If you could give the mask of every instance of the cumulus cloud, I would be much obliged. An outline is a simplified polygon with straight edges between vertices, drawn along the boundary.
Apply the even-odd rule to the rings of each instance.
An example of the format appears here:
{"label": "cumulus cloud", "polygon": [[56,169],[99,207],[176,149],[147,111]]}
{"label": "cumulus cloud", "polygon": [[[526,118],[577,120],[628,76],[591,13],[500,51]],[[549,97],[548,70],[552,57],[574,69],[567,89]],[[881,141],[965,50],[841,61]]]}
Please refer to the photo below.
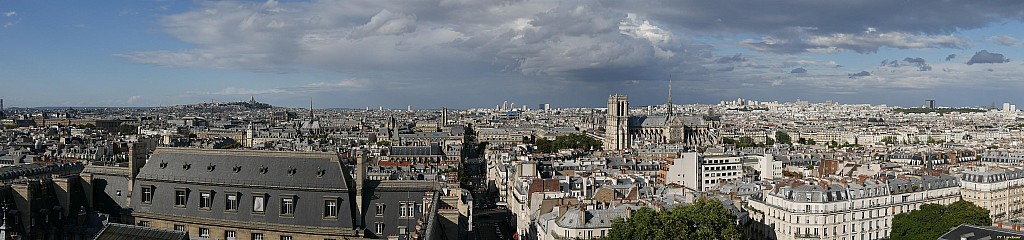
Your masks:
{"label": "cumulus cloud", "polygon": [[584,81],[658,80],[671,73],[696,73],[708,70],[700,65],[709,61],[712,47],[674,34],[663,25],[652,21],[644,14],[613,9],[594,2],[492,1],[429,1],[406,3],[363,0],[352,2],[321,1],[277,3],[201,2],[197,9],[163,17],[160,22],[165,32],[197,48],[181,50],[160,49],[122,53],[116,55],[136,62],[171,67],[197,67],[287,73],[310,67],[365,76],[384,74],[441,82],[455,75],[485,79],[492,75],[513,72],[532,78]]}
{"label": "cumulus cloud", "polygon": [[978,63],[1005,63],[1011,61],[1002,54],[996,53],[991,53],[986,50],[982,50],[975,53],[966,64],[971,65]]}
{"label": "cumulus cloud", "polygon": [[862,77],[871,76],[871,73],[867,71],[860,71],[862,72],[848,74],[848,77],[851,78]]}
{"label": "cumulus cloud", "polygon": [[3,13],[3,15],[6,17],[10,17],[17,16],[17,12],[13,11],[8,11]]}
{"label": "cumulus cloud", "polygon": [[804,73],[807,73],[807,71],[806,69],[802,67],[798,67],[798,68],[793,69],[789,72],[791,73],[798,74]]}
{"label": "cumulus cloud", "polygon": [[933,70],[931,66],[927,64],[925,59],[918,57],[912,58],[908,57],[901,60],[896,60],[888,61],[887,59],[882,61],[881,66],[897,68],[902,67],[907,67],[907,66],[916,68],[920,71],[928,71]]}

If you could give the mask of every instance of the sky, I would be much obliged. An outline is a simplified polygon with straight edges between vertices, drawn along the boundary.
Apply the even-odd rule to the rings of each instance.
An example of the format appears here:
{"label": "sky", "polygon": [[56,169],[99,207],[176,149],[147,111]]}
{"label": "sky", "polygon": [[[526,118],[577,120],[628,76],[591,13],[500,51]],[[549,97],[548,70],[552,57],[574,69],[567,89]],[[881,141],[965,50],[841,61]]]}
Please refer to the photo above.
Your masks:
{"label": "sky", "polygon": [[400,1],[369,0],[253,1],[28,1],[0,0],[0,94],[8,107],[71,106],[159,106],[254,99],[279,106],[302,107],[313,101],[317,108],[454,108],[493,107],[506,101],[532,107],[548,102],[554,107],[602,107],[610,94],[627,94],[633,106],[664,104],[670,79],[675,104],[711,103],[738,98],[786,102],[800,100],[918,106],[933,98],[939,106],[985,106],[1007,102],[1024,105],[1024,60],[1024,1],[892,0],[823,1],[675,0],[630,1],[444,0]]}

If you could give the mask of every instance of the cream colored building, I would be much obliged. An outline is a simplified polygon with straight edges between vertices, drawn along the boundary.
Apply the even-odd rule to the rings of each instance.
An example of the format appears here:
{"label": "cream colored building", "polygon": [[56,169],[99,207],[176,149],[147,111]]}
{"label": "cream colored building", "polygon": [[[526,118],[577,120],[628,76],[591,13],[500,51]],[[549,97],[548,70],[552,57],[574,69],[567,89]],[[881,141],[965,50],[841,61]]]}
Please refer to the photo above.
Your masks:
{"label": "cream colored building", "polygon": [[987,169],[983,168],[978,171],[970,171],[961,173],[961,194],[963,199],[983,208],[988,209],[993,223],[999,222],[1023,216],[1024,208],[1024,169],[1017,168],[999,169]]}
{"label": "cream colored building", "polygon": [[788,240],[793,239],[830,239],[839,240],[882,239],[889,237],[893,215],[917,209],[923,204],[950,204],[960,199],[959,182],[956,177],[949,175],[934,176],[909,176],[902,178],[887,180],[879,180],[869,179],[861,183],[853,181],[829,184],[822,183],[810,184],[780,184],[771,189],[766,189],[762,194],[753,196],[748,203],[752,222],[752,235],[772,239]]}

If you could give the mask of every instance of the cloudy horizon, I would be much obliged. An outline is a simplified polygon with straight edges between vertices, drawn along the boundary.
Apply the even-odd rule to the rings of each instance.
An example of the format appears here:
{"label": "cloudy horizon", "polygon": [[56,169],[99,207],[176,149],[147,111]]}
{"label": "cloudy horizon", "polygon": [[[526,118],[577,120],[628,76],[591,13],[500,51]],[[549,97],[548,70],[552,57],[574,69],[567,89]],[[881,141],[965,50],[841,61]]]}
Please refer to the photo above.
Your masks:
{"label": "cloudy horizon", "polygon": [[739,98],[786,102],[802,100],[917,106],[932,98],[941,106],[986,106],[991,103],[1024,102],[1014,89],[1024,87],[1024,62],[1016,60],[1024,54],[1024,2],[1012,1],[757,1],[626,1],[442,0],[409,2],[366,0],[340,1],[133,1],[114,4],[67,1],[61,7],[51,3],[0,0],[0,47],[4,60],[0,62],[1,95],[8,106],[163,106],[215,101],[257,100],[279,106],[304,107],[313,98],[318,108],[403,108],[410,105],[418,109],[492,107],[505,101],[533,107],[546,102],[555,107],[601,107],[609,94],[627,94],[635,106],[664,103],[670,78],[673,82],[674,103],[712,103]]}

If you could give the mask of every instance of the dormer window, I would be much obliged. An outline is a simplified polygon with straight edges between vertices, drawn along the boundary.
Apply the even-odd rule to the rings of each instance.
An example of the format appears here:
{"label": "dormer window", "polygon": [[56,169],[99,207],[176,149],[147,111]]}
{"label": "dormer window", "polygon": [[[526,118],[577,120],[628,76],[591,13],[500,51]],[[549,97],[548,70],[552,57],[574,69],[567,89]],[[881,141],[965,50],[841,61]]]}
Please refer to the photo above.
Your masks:
{"label": "dormer window", "polygon": [[289,168],[287,172],[289,176],[295,175],[297,171],[297,169],[293,167]]}
{"label": "dormer window", "polygon": [[160,168],[163,169],[167,167],[168,165],[169,164],[165,162],[161,162],[159,165]]}
{"label": "dormer window", "polygon": [[209,165],[208,165],[207,169],[209,172],[213,172],[215,170],[216,166],[216,165],[211,164]]}
{"label": "dormer window", "polygon": [[190,163],[186,163],[183,165],[183,169],[185,170],[189,170],[191,166],[191,164]]}
{"label": "dormer window", "polygon": [[318,178],[319,177],[323,177],[326,173],[326,170],[324,169],[318,169],[316,174]]}
{"label": "dormer window", "polygon": [[269,170],[269,168],[264,166],[260,168],[259,171],[262,174],[266,174]]}
{"label": "dormer window", "polygon": [[237,165],[233,168],[233,172],[235,173],[239,173],[241,171],[242,167],[241,166],[237,166]]}

